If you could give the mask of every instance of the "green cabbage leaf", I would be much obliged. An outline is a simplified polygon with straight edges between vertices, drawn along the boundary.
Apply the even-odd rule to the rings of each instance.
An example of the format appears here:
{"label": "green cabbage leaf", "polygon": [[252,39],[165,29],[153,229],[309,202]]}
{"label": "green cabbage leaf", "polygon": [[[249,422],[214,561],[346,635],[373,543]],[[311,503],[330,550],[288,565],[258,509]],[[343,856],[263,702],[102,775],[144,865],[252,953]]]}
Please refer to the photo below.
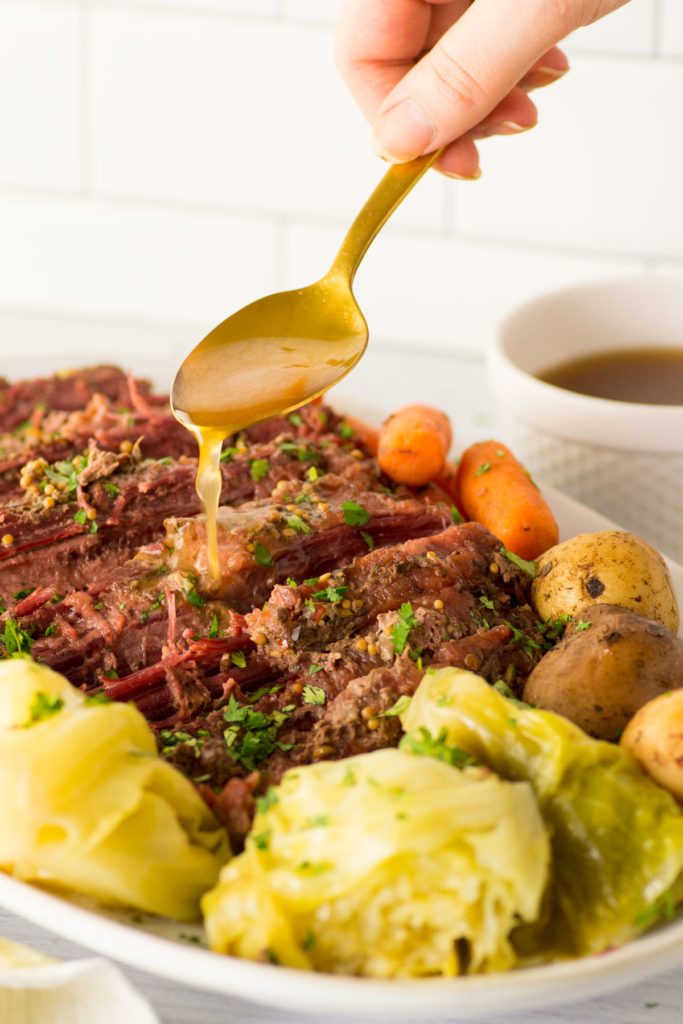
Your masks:
{"label": "green cabbage leaf", "polygon": [[401,742],[409,748],[425,735],[440,736],[508,780],[526,780],[532,784],[551,839],[552,855],[549,886],[539,920],[516,930],[512,941],[522,957],[531,960],[596,953],[627,941],[658,920],[672,915],[674,906],[683,896],[683,813],[672,796],[649,779],[630,755],[616,745],[592,739],[566,718],[509,700],[475,674],[451,668],[426,673],[401,720],[407,734]]}
{"label": "green cabbage leaf", "polygon": [[20,879],[83,895],[109,906],[126,907],[186,920],[199,918],[199,897],[216,883],[220,867],[231,854],[226,835],[190,781],[158,756],[154,734],[134,705],[90,700],[57,673],[28,659],[12,659],[0,665],[0,869]]}
{"label": "green cabbage leaf", "polygon": [[537,919],[546,882],[550,844],[530,785],[502,781],[488,770],[469,766],[461,770],[441,760],[416,756],[396,749],[383,749],[336,762],[323,762],[290,770],[262,800],[244,851],[223,868],[219,884],[201,900],[209,942],[216,951],[318,970],[383,977],[441,975],[502,969],[515,965],[517,956],[507,937],[518,922]]}

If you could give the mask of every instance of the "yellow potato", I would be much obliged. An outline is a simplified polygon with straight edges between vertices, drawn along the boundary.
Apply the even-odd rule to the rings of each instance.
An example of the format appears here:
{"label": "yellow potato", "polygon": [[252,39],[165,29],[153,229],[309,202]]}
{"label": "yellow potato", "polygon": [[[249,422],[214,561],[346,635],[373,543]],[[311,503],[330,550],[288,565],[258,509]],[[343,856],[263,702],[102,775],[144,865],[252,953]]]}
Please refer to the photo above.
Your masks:
{"label": "yellow potato", "polygon": [[657,697],[644,705],[631,720],[621,736],[620,745],[636,759],[647,774],[657,783],[671,792],[678,800],[683,801],[683,689],[678,689]]}
{"label": "yellow potato", "polygon": [[532,585],[533,603],[541,618],[547,620],[564,615],[573,616],[583,605],[594,603],[604,603],[621,606],[662,623],[674,632],[678,631],[679,621],[678,603],[668,568],[656,549],[642,539],[626,531],[609,530],[593,533],[580,534],[548,550],[538,558],[536,576]]}

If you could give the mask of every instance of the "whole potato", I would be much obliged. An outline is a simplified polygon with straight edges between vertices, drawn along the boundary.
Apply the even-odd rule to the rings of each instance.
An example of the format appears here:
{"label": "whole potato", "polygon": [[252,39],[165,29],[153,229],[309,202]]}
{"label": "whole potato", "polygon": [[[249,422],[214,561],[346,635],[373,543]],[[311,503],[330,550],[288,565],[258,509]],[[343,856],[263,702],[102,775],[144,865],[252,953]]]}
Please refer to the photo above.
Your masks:
{"label": "whole potato", "polygon": [[580,534],[546,551],[537,561],[536,576],[532,585],[532,601],[541,618],[547,620],[566,615],[574,616],[581,606],[591,603],[602,603],[622,606],[665,625],[675,633],[680,625],[678,603],[669,570],[660,554],[646,541],[626,531],[608,530],[592,533]]}
{"label": "whole potato", "polygon": [[653,780],[671,792],[678,800],[683,801],[683,689],[677,689],[659,696],[645,704],[634,716],[622,734],[620,745],[634,757]]}
{"label": "whole potato", "polygon": [[615,741],[637,710],[653,698],[683,684],[683,641],[662,624],[624,608],[602,604],[583,606],[567,629],[564,639],[545,655],[530,674],[523,691],[523,701],[566,716],[595,738]]}

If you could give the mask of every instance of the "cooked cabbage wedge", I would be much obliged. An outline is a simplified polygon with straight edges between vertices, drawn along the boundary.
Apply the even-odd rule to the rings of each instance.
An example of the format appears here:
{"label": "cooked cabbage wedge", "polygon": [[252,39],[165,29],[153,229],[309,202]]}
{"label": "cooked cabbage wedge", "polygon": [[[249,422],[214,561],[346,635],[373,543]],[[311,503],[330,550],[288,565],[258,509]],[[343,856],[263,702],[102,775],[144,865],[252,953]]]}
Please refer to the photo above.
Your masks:
{"label": "cooked cabbage wedge", "polygon": [[416,757],[396,749],[385,749],[335,762],[326,762],[290,770],[260,804],[245,850],[222,870],[219,885],[201,900],[211,948],[251,959],[268,959],[291,966],[379,977],[441,975],[508,968],[516,961],[508,936],[517,921],[537,918],[546,880],[549,844],[531,787],[525,783],[507,783],[481,768],[457,769],[436,759]]}
{"label": "cooked cabbage wedge", "polygon": [[121,905],[185,920],[199,917],[199,897],[216,882],[220,866],[230,855],[226,835],[187,779],[158,757],[153,735],[141,714],[131,704],[93,703],[56,673],[29,660],[13,659],[0,663],[0,869],[21,879],[77,892],[108,905]]}
{"label": "cooked cabbage wedge", "polygon": [[552,853],[549,888],[539,922],[519,928],[512,939],[522,956],[538,959],[594,953],[628,940],[658,919],[670,916],[674,905],[683,897],[683,813],[672,797],[648,778],[631,756],[614,744],[592,739],[564,717],[512,702],[474,674],[455,668],[426,673],[401,721],[408,734],[402,742],[408,747],[428,731],[467,752],[505,778],[528,780],[533,786],[551,837]]}

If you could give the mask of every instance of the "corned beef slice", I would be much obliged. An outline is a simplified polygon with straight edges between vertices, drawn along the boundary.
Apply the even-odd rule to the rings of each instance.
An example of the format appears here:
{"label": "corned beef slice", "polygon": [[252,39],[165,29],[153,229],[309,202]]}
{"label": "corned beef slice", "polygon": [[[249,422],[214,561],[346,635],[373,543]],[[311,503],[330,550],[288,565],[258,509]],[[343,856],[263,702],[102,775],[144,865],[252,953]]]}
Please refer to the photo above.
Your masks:
{"label": "corned beef slice", "polygon": [[[114,670],[119,675],[144,668],[162,655],[167,629],[169,595],[173,595],[173,643],[189,628],[195,634],[208,633],[215,613],[220,628],[230,621],[231,611],[244,612],[267,600],[274,585],[298,571],[301,579],[343,565],[354,552],[368,549],[358,527],[345,524],[343,504],[323,503],[326,509],[300,515],[309,533],[289,527],[289,506],[263,501],[245,503],[238,508],[225,510],[228,518],[219,520],[219,543],[223,572],[219,593],[205,574],[202,517],[168,521],[166,541],[149,546],[111,575],[83,590],[70,591],[58,603],[46,603],[49,590],[45,588],[46,600],[37,607],[35,599],[27,601],[25,628],[33,626],[43,633],[56,623],[50,635],[34,642],[36,655],[80,685],[101,682],[100,672]],[[450,513],[441,506],[428,509],[412,499],[397,500],[388,495],[363,492],[368,519],[362,531],[377,536],[377,542],[431,532],[444,526]],[[331,474],[317,482],[317,488],[326,480],[325,495],[347,500],[350,493],[359,496],[357,486]],[[288,481],[287,488],[308,495],[312,485]],[[354,459],[352,478],[360,471]],[[21,603],[11,614],[22,614]]]}
{"label": "corned beef slice", "polygon": [[[396,717],[385,714],[400,696],[412,694],[426,666],[452,664],[478,671],[490,680],[523,681],[542,653],[542,639],[528,602],[528,577],[503,555],[500,543],[478,524],[464,524],[430,537],[371,552],[320,580],[297,586],[276,586],[264,610],[255,610],[245,618],[252,642],[236,668],[232,653],[210,664],[194,680],[194,695],[204,686],[205,698],[180,704],[165,676],[168,658],[155,668],[154,714],[192,739],[172,741],[166,756],[197,777],[209,777],[213,786],[229,785],[231,793],[214,804],[238,848],[243,837],[236,821],[248,821],[254,792],[261,793],[290,766],[324,758],[338,758],[397,742],[401,731]],[[246,724],[230,749],[224,743],[226,698],[234,699],[237,708],[279,723],[270,744],[260,745],[261,759],[242,755],[240,745]],[[112,695],[138,700],[139,676],[113,684]],[[248,786],[235,784],[240,775],[252,780]]]}
{"label": "corned beef slice", "polygon": [[[195,488],[196,460],[183,457],[178,461],[138,459],[136,451],[129,455],[103,451],[93,441],[84,455],[50,465],[39,463],[24,468],[26,499],[22,504],[8,505],[0,513],[0,534],[10,537],[13,542],[0,548],[0,595],[3,599],[38,584],[53,585],[60,594],[103,576],[133,556],[137,548],[160,537],[166,517],[194,517],[201,509]],[[314,466],[316,475],[334,469],[365,485],[378,487],[383,484],[373,461],[356,458],[333,445],[281,435],[272,442],[242,446],[221,464],[223,482],[220,503],[240,505],[254,498],[268,496],[278,483],[304,477]]]}
{"label": "corned beef slice", "polygon": [[0,653],[7,647],[8,628],[20,627],[32,641],[32,654],[90,692],[101,689],[114,700],[134,701],[158,732],[161,753],[190,777],[228,829],[238,850],[251,823],[256,799],[291,766],[396,744],[402,729],[393,708],[399,697],[411,695],[428,666],[457,665],[479,672],[492,683],[502,678],[517,691],[542,654],[544,643],[529,603],[530,578],[507,558],[497,538],[477,524],[452,525],[450,506],[393,486],[336,414],[318,402],[256,426],[226,443],[219,520],[220,583],[207,574],[204,524],[195,490],[195,440],[172,418],[167,399],[110,366],[43,380],[0,387],[0,535],[0,592],[8,608],[0,620]]}
{"label": "corned beef slice", "polygon": [[[83,410],[93,394],[101,394],[114,405],[127,406],[131,401],[131,378],[118,367],[104,365],[56,374],[52,377],[18,381],[12,385],[5,381],[0,384],[0,432],[9,432],[30,421],[36,410],[42,412]],[[137,392],[151,402],[160,401],[165,403],[165,398],[159,399],[151,396],[149,383],[137,380],[133,382]]]}

